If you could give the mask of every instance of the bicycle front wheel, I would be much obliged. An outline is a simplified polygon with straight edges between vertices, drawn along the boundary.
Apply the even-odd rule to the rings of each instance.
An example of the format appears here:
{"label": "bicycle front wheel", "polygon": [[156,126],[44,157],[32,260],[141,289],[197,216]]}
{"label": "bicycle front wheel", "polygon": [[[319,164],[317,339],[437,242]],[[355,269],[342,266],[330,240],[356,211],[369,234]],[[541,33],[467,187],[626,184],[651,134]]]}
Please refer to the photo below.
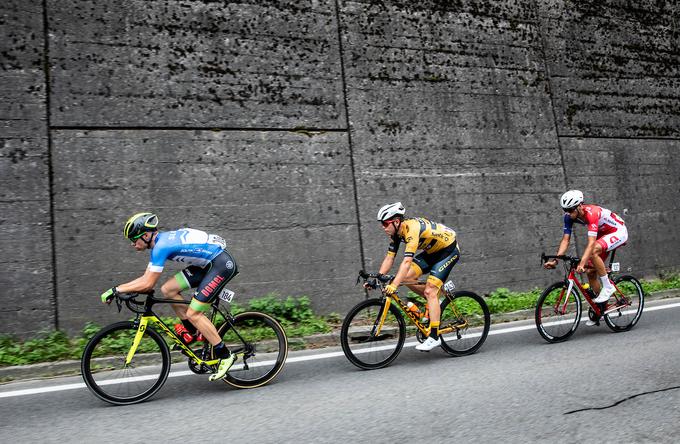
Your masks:
{"label": "bicycle front wheel", "polygon": [[237,354],[238,358],[223,380],[228,384],[240,388],[253,388],[261,386],[269,382],[279,374],[285,363],[288,352],[288,342],[284,329],[277,320],[266,314],[258,312],[245,312],[237,315],[233,318],[233,322],[226,322],[218,329],[218,333],[231,352]]}
{"label": "bicycle front wheel", "polygon": [[162,337],[152,329],[145,330],[132,361],[126,365],[126,358],[138,329],[131,320],[108,325],[100,331],[89,341],[84,350],[81,362],[81,371],[86,384],[93,394],[107,402],[118,405],[134,404],[146,400],[157,392],[166,381],[170,368],[170,352]]}
{"label": "bicycle front wheel", "polygon": [[474,353],[482,346],[488,334],[490,326],[490,313],[487,305],[481,296],[469,291],[460,291],[453,294],[451,298],[446,297],[441,304],[441,320],[439,329],[442,342],[441,347],[448,353],[454,356],[462,356]]}
{"label": "bicycle front wheel", "polygon": [[614,281],[617,290],[613,296],[615,300],[614,304],[607,307],[607,311],[604,317],[606,324],[614,331],[618,332],[627,331],[634,327],[639,320],[643,310],[644,304],[644,293],[640,283],[633,276],[621,276]]}
{"label": "bicycle front wheel", "polygon": [[385,301],[378,299],[369,299],[361,302],[351,309],[343,321],[340,336],[343,352],[351,363],[360,368],[370,370],[384,367],[390,364],[399,354],[404,344],[406,334],[405,325],[402,315],[394,305],[390,305],[389,310],[384,314]]}
{"label": "bicycle front wheel", "polygon": [[539,298],[537,304],[535,312],[535,320],[538,331],[545,340],[552,343],[561,342],[567,340],[576,330],[579,324],[581,316],[581,299],[573,287],[568,291],[568,284],[564,282],[557,282],[546,288]]}

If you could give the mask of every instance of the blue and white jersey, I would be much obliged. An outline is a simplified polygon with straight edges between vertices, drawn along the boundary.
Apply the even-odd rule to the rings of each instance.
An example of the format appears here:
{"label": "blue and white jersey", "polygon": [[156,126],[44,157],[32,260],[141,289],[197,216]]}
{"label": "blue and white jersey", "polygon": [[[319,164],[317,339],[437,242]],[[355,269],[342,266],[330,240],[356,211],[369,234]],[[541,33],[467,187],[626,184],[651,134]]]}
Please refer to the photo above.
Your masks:
{"label": "blue and white jersey", "polygon": [[166,260],[170,260],[187,264],[204,267],[227,248],[224,239],[217,235],[207,233],[199,230],[188,228],[182,228],[175,231],[161,232],[157,235],[154,247],[151,251],[150,261],[148,268],[154,272],[162,272]]}

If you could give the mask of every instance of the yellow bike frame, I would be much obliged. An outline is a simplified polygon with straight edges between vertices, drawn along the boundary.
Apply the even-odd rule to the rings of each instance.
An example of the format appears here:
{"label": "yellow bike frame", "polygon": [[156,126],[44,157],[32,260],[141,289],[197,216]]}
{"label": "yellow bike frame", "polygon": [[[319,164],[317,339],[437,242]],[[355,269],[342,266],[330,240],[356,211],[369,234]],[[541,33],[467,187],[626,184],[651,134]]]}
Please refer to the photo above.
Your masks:
{"label": "yellow bike frame", "polygon": [[145,332],[149,325],[155,326],[173,341],[180,349],[184,351],[186,355],[195,361],[199,365],[206,365],[210,366],[219,364],[220,359],[204,360],[200,358],[171,331],[157,316],[152,315],[150,316],[141,316],[139,319],[139,325],[132,345],[127,355],[125,363],[126,366],[131,363]]}
{"label": "yellow bike frame", "polygon": [[[427,336],[430,332],[430,326],[421,324],[419,317],[409,310],[405,303],[401,300],[396,293],[385,297],[385,302],[379,323],[376,329],[375,336],[379,335],[382,329],[391,304],[393,300],[400,306],[402,310],[414,324],[423,335]],[[465,328],[469,325],[466,319],[463,323],[454,325],[442,326],[438,329],[439,334],[446,334],[458,329]],[[456,317],[460,319],[461,316],[455,304],[451,303],[449,306]],[[444,297],[451,299],[448,293],[444,293]]]}

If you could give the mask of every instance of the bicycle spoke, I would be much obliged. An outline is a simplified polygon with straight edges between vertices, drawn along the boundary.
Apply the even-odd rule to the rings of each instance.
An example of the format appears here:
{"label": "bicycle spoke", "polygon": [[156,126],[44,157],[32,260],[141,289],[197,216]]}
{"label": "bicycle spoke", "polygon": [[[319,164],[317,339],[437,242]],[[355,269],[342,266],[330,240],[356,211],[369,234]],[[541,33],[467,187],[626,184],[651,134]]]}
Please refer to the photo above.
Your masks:
{"label": "bicycle spoke", "polygon": [[562,282],[550,285],[539,298],[536,309],[536,324],[539,332],[543,338],[550,342],[559,342],[565,340],[571,336],[578,326],[581,315],[581,302],[574,289],[567,292],[568,287]]}
{"label": "bicycle spoke", "polygon": [[225,324],[220,328],[219,333],[227,347],[236,354],[237,359],[225,378],[225,382],[231,385],[242,388],[250,388],[260,386],[272,380],[282,369],[286,359],[288,351],[287,339],[282,327],[275,319],[262,313],[252,312],[238,314],[234,319],[233,325]]}
{"label": "bicycle spoke", "polygon": [[605,315],[605,321],[610,328],[615,331],[626,331],[633,327],[638,321],[643,309],[644,301],[644,295],[640,284],[633,278],[629,276],[624,276],[616,280],[615,285],[617,289],[615,294],[614,303],[608,306]]}
{"label": "bicycle spoke", "polygon": [[156,333],[148,330],[142,337],[136,352],[130,363],[126,365],[127,354],[132,344],[136,329],[133,324],[124,322],[108,327],[94,337],[86,347],[83,356],[82,368],[83,376],[88,386],[97,396],[106,401],[116,404],[129,404],[139,402],[151,396],[163,385],[169,371],[170,362],[169,353],[162,338]]}
{"label": "bicycle spoke", "polygon": [[473,353],[479,349],[485,340],[490,326],[490,315],[487,305],[481,297],[471,292],[464,291],[456,293],[453,299],[446,299],[442,302],[441,310],[440,334],[442,341],[442,348],[450,354],[457,356],[461,356]]}
{"label": "bicycle spoke", "polygon": [[353,308],[345,319],[341,332],[341,341],[345,354],[351,362],[361,368],[370,369],[384,367],[394,360],[402,348],[405,338],[405,332],[404,321],[397,309],[393,305],[382,318],[384,305],[382,301],[374,299],[364,301]]}

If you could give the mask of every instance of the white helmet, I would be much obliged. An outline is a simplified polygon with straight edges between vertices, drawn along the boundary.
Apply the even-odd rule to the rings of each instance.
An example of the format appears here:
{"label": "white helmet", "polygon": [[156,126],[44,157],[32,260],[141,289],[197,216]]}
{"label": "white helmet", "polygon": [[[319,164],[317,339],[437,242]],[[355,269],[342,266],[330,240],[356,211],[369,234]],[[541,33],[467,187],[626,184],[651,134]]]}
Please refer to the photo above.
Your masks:
{"label": "white helmet", "polygon": [[564,209],[570,209],[575,207],[583,202],[583,193],[578,190],[569,190],[562,195],[560,199],[561,207]]}
{"label": "white helmet", "polygon": [[395,203],[386,205],[380,208],[377,215],[377,220],[382,222],[393,218],[397,216],[403,216],[405,213],[405,209],[400,201]]}

